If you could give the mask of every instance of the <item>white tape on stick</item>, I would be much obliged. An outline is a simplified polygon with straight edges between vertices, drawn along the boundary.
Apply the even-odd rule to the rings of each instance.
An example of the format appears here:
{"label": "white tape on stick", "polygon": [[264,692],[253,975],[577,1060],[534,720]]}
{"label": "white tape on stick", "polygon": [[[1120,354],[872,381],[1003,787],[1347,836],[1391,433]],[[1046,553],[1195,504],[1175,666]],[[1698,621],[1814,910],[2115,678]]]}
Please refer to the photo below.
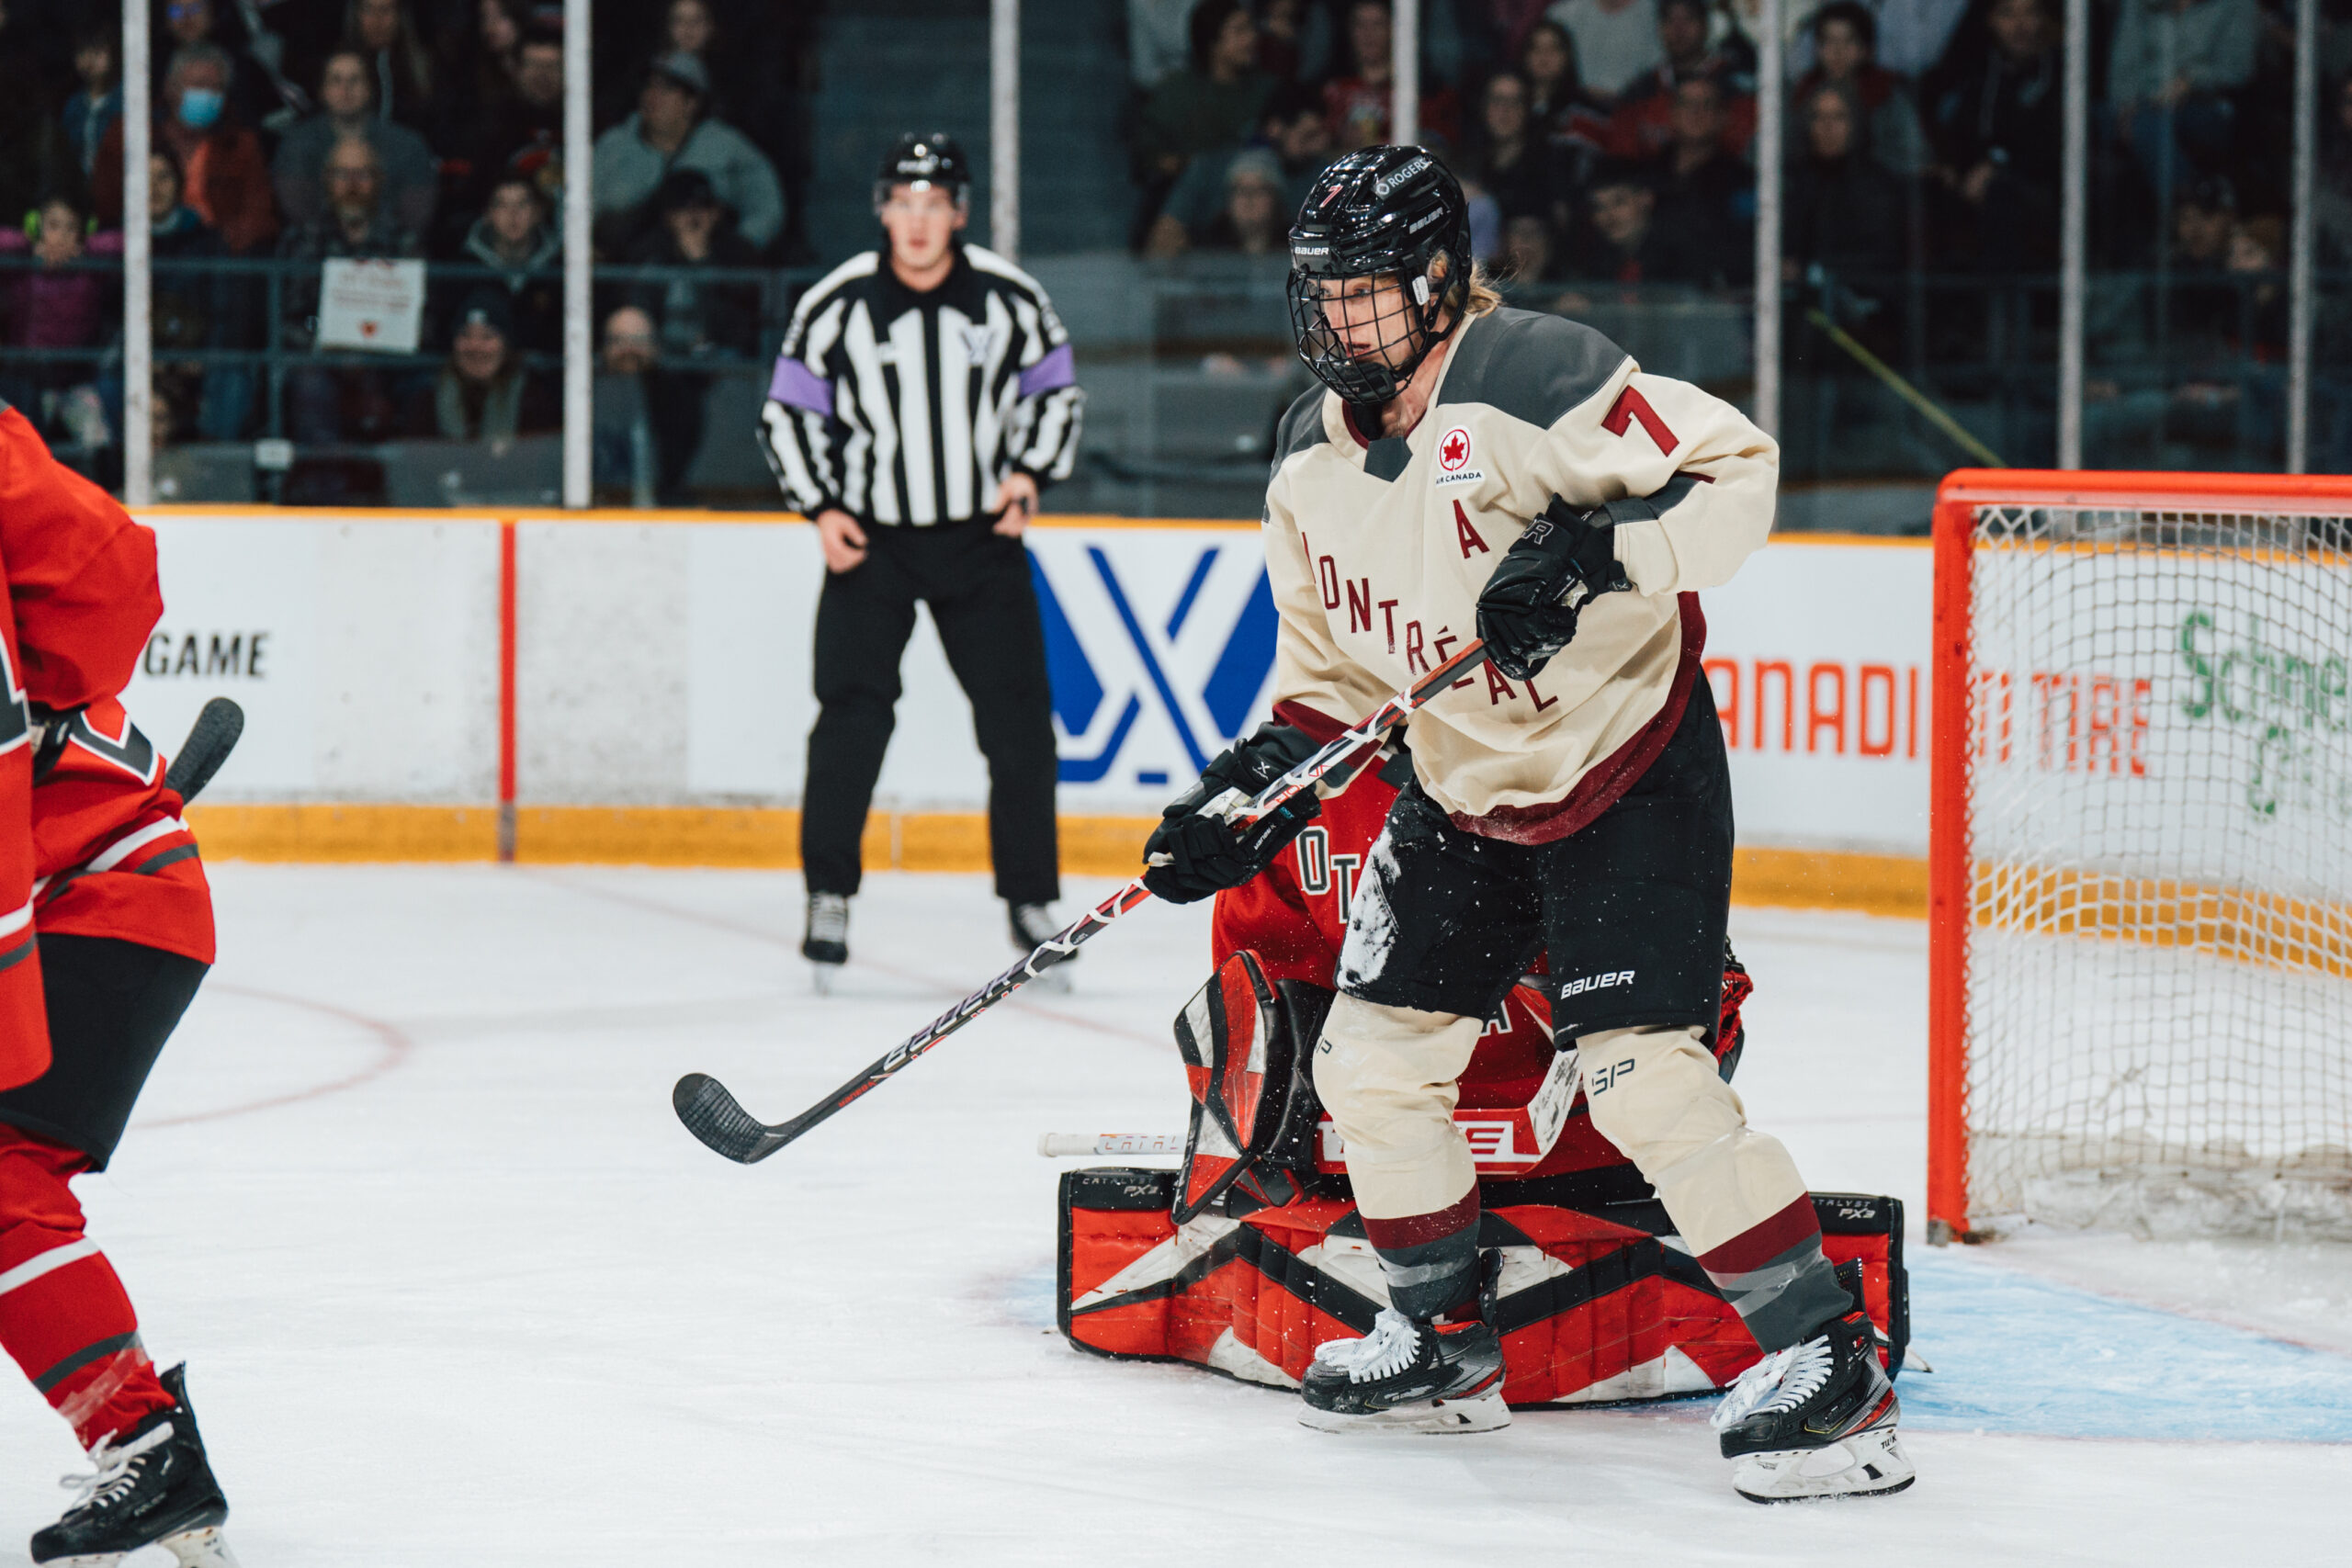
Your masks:
{"label": "white tape on stick", "polygon": [[1115,1155],[1137,1156],[1182,1156],[1186,1139],[1181,1134],[1086,1134],[1048,1133],[1041,1135],[1037,1152],[1045,1157],[1069,1157]]}

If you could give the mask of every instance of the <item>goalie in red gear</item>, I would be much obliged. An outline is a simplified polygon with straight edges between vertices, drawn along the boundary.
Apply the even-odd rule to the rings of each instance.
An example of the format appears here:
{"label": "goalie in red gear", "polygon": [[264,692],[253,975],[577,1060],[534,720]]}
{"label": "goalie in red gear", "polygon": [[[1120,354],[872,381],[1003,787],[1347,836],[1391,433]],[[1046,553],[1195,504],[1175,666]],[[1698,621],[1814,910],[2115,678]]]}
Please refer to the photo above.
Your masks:
{"label": "goalie in red gear", "polygon": [[207,1464],[177,1369],[159,1374],[143,1348],[131,1302],[104,1254],[89,1237],[70,1179],[107,1166],[150,1069],[215,957],[209,888],[159,752],[130,722],[119,699],[162,612],[154,537],[98,489],[56,462],[22,415],[0,404],[0,547],[13,613],[0,619],[10,674],[0,727],[0,903],[8,908],[0,953],[0,1342],[98,1461],[94,1495],[33,1540],[33,1561],[99,1561],[161,1542],[187,1564],[231,1562],[218,1535],[227,1509]]}
{"label": "goalie in red gear", "polygon": [[[1188,1360],[1250,1381],[1293,1386],[1323,1340],[1367,1330],[1385,1295],[1381,1266],[1351,1202],[1336,1135],[1314,1101],[1305,1061],[1318,1035],[1358,875],[1397,791],[1370,773],[1336,795],[1260,876],[1216,896],[1211,938],[1218,972],[1176,1024],[1195,1107],[1183,1171],[1073,1171],[1063,1179],[1059,1320],[1074,1344],[1105,1354]],[[1724,1387],[1759,1356],[1754,1337],[1675,1235],[1652,1190],[1625,1156],[1590,1127],[1570,1052],[1555,1051],[1544,987],[1526,983],[1510,991],[1461,1078],[1456,1120],[1472,1142],[1481,1190],[1485,1282],[1476,1305],[1500,1335],[1510,1405],[1649,1398]],[[1844,1195],[1815,1199],[1840,1278],[1865,1299],[1897,1365],[1908,1329],[1896,1201]],[[1721,1022],[1711,1045],[1727,1077],[1745,1047],[1740,1009],[1751,988],[1747,973],[1726,951]]]}

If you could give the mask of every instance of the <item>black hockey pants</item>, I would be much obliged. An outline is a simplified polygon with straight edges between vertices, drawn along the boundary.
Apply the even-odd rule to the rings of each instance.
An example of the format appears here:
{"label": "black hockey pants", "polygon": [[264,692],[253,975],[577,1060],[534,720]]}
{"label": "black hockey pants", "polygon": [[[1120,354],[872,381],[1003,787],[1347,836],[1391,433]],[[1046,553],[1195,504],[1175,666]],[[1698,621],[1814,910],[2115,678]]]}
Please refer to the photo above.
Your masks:
{"label": "black hockey pants", "polygon": [[854,895],[861,882],[861,839],[901,693],[900,660],[915,625],[917,601],[928,604],[948,661],[972,705],[976,738],[990,771],[989,832],[997,894],[1012,903],[1045,903],[1059,897],[1055,812],[1057,757],[1044,639],[1026,549],[1020,540],[1000,536],[983,518],[933,526],[862,525],[869,544],[865,560],[846,573],[828,573],[820,599],[815,634],[814,682],[820,713],[810,737],[800,837],[808,890]]}

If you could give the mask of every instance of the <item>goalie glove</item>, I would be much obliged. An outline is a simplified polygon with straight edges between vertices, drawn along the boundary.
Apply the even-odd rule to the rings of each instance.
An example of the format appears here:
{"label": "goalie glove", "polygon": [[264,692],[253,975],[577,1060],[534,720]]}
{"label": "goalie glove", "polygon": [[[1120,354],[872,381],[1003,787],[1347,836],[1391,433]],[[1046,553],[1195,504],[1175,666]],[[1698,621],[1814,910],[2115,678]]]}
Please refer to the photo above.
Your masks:
{"label": "goalie glove", "polygon": [[1614,550],[1613,528],[1622,523],[1657,515],[1645,501],[1631,498],[1591,509],[1577,508],[1555,495],[1498,562],[1477,603],[1477,629],[1494,664],[1506,675],[1521,680],[1533,676],[1574,638],[1582,609],[1600,593],[1630,590],[1631,585]]}
{"label": "goalie glove", "polygon": [[1294,726],[1269,722],[1212,760],[1195,784],[1164,808],[1162,820],[1148,840],[1144,854],[1148,864],[1143,881],[1156,897],[1173,904],[1190,904],[1257,876],[1295,836],[1321,812],[1317,793],[1306,790],[1255,822],[1232,821],[1225,815],[1232,792],[1251,798],[1318,750],[1317,742]]}

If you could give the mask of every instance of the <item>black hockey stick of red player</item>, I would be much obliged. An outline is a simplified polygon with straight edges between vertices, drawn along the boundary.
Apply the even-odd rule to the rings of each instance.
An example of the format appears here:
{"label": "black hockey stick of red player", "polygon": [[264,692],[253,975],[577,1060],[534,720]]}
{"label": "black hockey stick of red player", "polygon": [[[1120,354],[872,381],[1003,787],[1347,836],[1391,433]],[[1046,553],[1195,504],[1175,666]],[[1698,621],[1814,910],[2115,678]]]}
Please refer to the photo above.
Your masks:
{"label": "black hockey stick of red player", "polygon": [[[673,1105],[686,1128],[714,1151],[740,1163],[751,1164],[765,1158],[876,1088],[1046,969],[1063,961],[1113,921],[1152,897],[1139,876],[808,1110],[782,1123],[763,1124],[747,1112],[726,1087],[707,1074],[689,1073],[673,1088]],[[1485,644],[1475,639],[1250,800],[1232,799],[1222,807],[1233,818],[1255,820],[1334,773],[1359,769],[1385,740],[1387,733],[1447,686],[1486,660]]]}

